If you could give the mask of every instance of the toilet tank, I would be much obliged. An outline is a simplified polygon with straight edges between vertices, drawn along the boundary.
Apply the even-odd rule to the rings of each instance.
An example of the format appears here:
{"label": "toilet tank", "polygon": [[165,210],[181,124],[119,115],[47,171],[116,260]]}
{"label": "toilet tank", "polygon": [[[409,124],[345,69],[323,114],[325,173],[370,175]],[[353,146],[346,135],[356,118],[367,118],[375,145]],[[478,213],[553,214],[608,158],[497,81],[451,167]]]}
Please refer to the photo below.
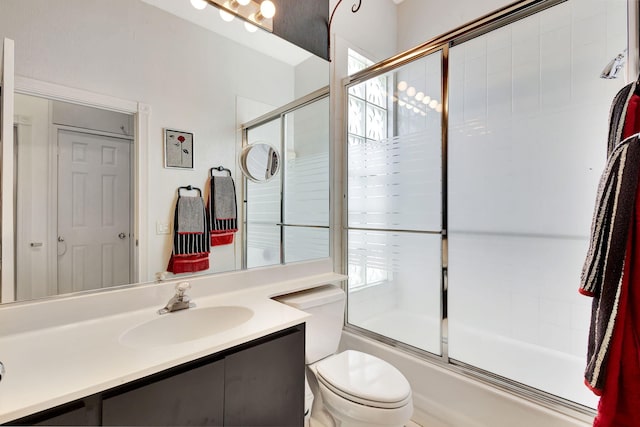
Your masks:
{"label": "toilet tank", "polygon": [[311,289],[273,298],[281,302],[312,315],[306,320],[305,355],[307,364],[313,363],[336,352],[339,344],[344,320],[345,294],[341,288],[333,285],[325,285]]}

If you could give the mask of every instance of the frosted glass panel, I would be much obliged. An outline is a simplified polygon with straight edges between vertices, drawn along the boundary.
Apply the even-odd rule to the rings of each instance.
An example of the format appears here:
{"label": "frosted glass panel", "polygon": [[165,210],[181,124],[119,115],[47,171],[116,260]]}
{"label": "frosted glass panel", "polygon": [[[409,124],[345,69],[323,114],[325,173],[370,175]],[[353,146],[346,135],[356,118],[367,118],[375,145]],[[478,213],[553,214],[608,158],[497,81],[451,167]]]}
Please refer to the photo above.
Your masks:
{"label": "frosted glass panel", "polygon": [[390,338],[436,354],[441,354],[440,340],[441,240],[439,235],[411,233],[397,233],[377,231],[352,231],[348,233],[349,246],[348,253],[349,295],[348,322]]}
{"label": "frosted glass panel", "polygon": [[[281,180],[282,174],[278,173],[274,178],[265,183],[255,183],[247,180],[246,208],[247,248],[247,268],[280,264],[280,228],[276,225],[281,222]],[[281,132],[281,121],[280,118],[247,130],[247,137],[248,143],[265,142],[280,150]]]}
{"label": "frosted glass panel", "polygon": [[280,227],[274,224],[251,223],[247,228],[247,268],[251,268],[265,266],[280,264]]}
{"label": "frosted glass panel", "polygon": [[329,257],[329,228],[284,227],[285,263],[292,262]]}
{"label": "frosted glass panel", "polygon": [[[329,97],[300,108],[285,116],[286,129],[285,142],[284,205],[284,224],[329,226]],[[328,245],[324,246],[322,252],[328,251]]]}
{"label": "frosted glass panel", "polygon": [[348,134],[348,227],[353,228],[371,228],[375,229],[439,231],[441,227],[441,173],[441,54],[438,52],[403,66],[393,72],[378,76],[359,84],[349,91]]}
{"label": "frosted glass panel", "polygon": [[613,97],[625,81],[598,79],[601,68],[626,47],[626,2],[601,1],[596,9],[593,2],[571,0],[450,49],[449,160],[449,246],[448,319],[450,357],[585,405],[595,407],[596,398],[583,384],[591,300],[577,293],[586,249],[598,181],[605,161],[608,112]]}

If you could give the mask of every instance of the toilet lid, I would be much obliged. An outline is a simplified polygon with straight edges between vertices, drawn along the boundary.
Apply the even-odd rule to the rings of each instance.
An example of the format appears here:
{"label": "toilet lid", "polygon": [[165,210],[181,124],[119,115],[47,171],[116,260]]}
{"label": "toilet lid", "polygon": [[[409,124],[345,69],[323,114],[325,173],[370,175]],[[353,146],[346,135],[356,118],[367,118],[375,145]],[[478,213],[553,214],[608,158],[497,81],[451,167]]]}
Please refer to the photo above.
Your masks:
{"label": "toilet lid", "polygon": [[319,380],[333,391],[348,399],[365,405],[383,408],[395,408],[403,406],[410,400],[411,394],[410,385],[406,379],[395,367],[380,359],[368,354],[352,350],[348,350],[316,363],[316,368]]}

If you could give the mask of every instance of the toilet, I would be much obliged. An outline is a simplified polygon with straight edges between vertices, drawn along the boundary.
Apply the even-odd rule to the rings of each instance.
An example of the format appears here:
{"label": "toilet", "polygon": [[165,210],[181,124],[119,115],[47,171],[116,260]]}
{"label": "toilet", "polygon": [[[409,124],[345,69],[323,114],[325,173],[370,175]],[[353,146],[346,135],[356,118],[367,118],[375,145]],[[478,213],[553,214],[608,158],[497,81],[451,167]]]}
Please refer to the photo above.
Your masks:
{"label": "toilet", "polygon": [[398,369],[377,357],[357,351],[349,350],[336,354],[340,339],[344,319],[345,295],[341,288],[332,284],[278,297],[274,299],[312,315],[306,322],[305,355],[307,370],[307,405],[312,401],[309,420],[310,427],[360,427],[383,426],[387,427],[404,426],[411,418],[413,409],[411,388],[407,380]]}

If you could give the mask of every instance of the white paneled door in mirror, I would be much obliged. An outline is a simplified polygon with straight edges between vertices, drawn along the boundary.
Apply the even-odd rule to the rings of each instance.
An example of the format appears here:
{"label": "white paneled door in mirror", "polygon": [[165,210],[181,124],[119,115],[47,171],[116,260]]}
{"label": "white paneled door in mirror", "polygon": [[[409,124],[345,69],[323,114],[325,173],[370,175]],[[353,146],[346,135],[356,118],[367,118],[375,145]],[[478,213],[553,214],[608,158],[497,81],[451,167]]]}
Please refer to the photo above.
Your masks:
{"label": "white paneled door in mirror", "polygon": [[58,181],[57,272],[59,293],[65,293],[106,287],[130,283],[131,259],[131,178],[131,154],[132,140],[78,132],[59,130],[58,135]]}

